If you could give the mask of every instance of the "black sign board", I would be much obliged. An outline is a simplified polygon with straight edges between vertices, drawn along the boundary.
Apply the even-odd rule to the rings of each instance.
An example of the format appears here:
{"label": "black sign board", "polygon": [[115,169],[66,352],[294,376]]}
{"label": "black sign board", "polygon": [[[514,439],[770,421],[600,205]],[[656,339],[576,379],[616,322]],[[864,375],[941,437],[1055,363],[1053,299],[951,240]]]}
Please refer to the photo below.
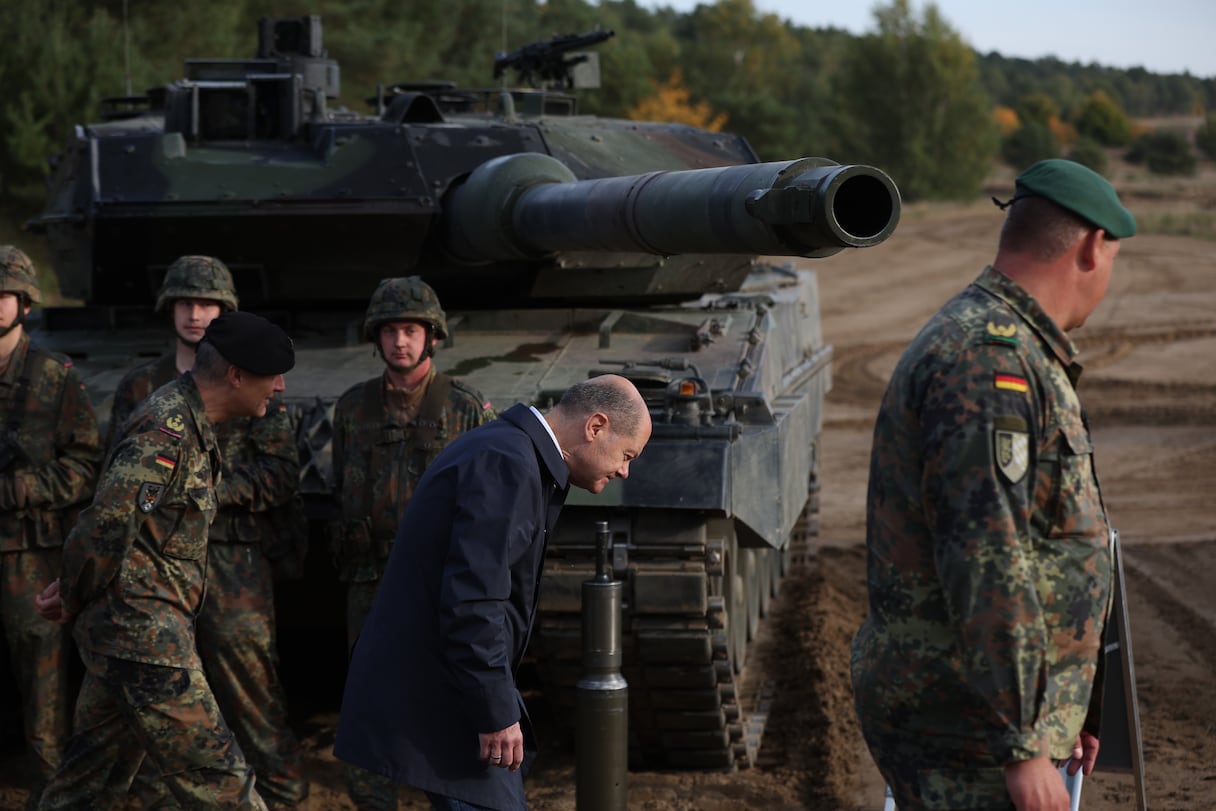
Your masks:
{"label": "black sign board", "polygon": [[1123,565],[1117,530],[1111,532],[1111,543],[1115,573],[1115,584],[1111,611],[1104,634],[1104,688],[1101,723],[1100,747],[1095,769],[1135,775],[1137,811],[1148,811],[1144,783],[1144,768],[1129,618],[1125,595]]}

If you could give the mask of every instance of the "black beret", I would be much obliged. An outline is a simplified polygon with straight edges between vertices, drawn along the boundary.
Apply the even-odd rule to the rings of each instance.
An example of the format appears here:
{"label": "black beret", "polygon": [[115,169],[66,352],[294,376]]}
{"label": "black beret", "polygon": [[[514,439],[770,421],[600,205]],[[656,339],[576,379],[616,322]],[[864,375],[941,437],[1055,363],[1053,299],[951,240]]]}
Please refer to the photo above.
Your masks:
{"label": "black beret", "polygon": [[221,314],[211,321],[202,339],[212,344],[228,362],[253,374],[271,376],[285,373],[294,367],[294,350],[292,340],[282,329],[265,318],[249,312],[229,311]]}

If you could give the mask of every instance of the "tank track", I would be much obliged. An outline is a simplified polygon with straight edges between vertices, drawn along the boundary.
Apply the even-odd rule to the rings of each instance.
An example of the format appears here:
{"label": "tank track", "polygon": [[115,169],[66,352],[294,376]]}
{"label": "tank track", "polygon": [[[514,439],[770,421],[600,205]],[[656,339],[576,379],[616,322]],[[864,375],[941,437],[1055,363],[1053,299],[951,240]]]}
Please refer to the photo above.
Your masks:
{"label": "tank track", "polygon": [[[784,549],[739,549],[732,538],[710,542],[700,560],[695,555],[681,560],[645,560],[635,551],[627,564],[630,575],[665,573],[705,578],[709,596],[707,611],[699,616],[634,616],[626,605],[623,629],[623,674],[629,686],[630,767],[728,771],[755,766],[773,698],[766,657],[750,656],[784,577],[806,564],[818,527],[818,496],[813,491]],[[556,718],[574,719],[577,696],[575,686],[581,670],[581,617],[578,613],[546,611],[543,600],[533,652]],[[560,573],[568,582],[592,576],[591,565],[559,556],[547,563],[547,574]]]}

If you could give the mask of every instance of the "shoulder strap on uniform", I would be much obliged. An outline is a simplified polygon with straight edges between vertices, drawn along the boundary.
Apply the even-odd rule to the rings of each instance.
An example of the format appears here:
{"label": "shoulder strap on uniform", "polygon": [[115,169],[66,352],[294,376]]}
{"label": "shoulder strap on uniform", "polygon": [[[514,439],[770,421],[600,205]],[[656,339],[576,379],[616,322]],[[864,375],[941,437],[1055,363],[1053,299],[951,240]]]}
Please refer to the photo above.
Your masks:
{"label": "shoulder strap on uniform", "polygon": [[453,379],[442,373],[436,373],[435,377],[425,392],[416,417],[415,422],[424,425],[428,424],[437,426],[441,421],[443,410],[448,401],[453,384]]}
{"label": "shoulder strap on uniform", "polygon": [[452,387],[452,378],[437,372],[424,394],[417,413],[410,423],[410,443],[414,448],[429,453],[434,453],[441,449],[443,445],[440,441],[440,431],[444,409],[448,401]]}
{"label": "shoulder strap on uniform", "polygon": [[39,384],[44,371],[43,367],[45,362],[54,361],[66,365],[62,359],[30,343],[28,344],[21,375],[18,380],[14,401],[14,408],[10,415],[9,424],[6,428],[6,434],[15,435],[20,428],[25,416],[29,392]]}

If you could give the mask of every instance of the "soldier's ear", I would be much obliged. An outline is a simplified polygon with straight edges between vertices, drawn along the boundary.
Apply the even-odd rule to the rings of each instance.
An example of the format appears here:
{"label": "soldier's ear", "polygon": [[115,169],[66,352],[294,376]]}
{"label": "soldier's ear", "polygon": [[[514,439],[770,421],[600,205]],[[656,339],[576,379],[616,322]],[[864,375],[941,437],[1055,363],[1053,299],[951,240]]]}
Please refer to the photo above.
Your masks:
{"label": "soldier's ear", "polygon": [[225,375],[228,383],[234,388],[240,388],[242,381],[242,373],[239,367],[231,364],[227,366]]}

